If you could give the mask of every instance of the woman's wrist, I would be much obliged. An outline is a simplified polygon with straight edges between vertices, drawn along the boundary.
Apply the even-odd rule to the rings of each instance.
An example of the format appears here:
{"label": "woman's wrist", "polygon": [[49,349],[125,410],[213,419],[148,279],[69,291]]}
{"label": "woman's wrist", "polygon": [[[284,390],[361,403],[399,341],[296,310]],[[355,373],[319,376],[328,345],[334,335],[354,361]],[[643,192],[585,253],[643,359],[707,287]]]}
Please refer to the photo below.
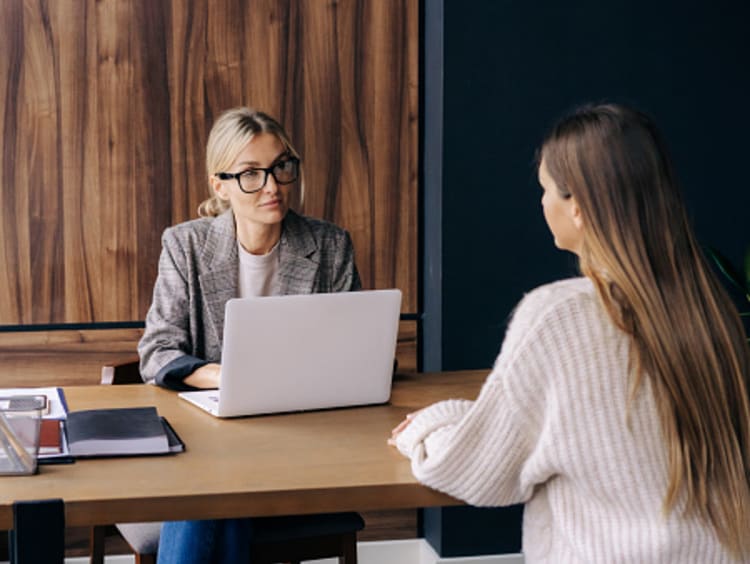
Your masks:
{"label": "woman's wrist", "polygon": [[184,383],[193,387],[205,389],[218,388],[220,380],[220,364],[214,363],[210,363],[200,367],[184,379]]}

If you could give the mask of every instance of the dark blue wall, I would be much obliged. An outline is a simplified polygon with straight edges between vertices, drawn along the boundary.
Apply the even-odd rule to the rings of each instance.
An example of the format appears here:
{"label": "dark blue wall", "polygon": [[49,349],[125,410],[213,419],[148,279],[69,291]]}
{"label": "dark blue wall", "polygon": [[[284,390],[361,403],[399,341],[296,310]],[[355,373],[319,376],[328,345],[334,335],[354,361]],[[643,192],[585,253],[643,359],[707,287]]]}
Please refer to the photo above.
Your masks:
{"label": "dark blue wall", "polygon": [[[615,101],[633,104],[655,117],[670,145],[701,243],[718,247],[738,263],[750,240],[750,174],[745,167],[750,149],[747,133],[750,129],[750,34],[747,30],[750,8],[745,2],[718,1],[694,3],[675,0],[590,0],[521,2],[506,0],[424,0],[424,163],[424,253],[425,368],[446,370],[490,367],[499,349],[510,312],[524,292],[537,285],[576,273],[574,257],[555,249],[542,217],[533,152],[552,121],[573,106],[590,101]],[[517,524],[500,530],[481,513],[474,517],[461,512],[460,524],[446,527],[450,513],[426,513],[426,535],[443,554],[497,552],[518,536]],[[461,542],[470,531],[474,549],[468,550]],[[435,34],[436,16],[443,27]],[[477,540],[483,526],[487,532]]]}
{"label": "dark blue wall", "polygon": [[750,150],[747,134],[750,129],[750,33],[747,28],[750,10],[745,2],[623,1],[588,0],[527,2],[487,0],[445,0],[442,225],[442,369],[458,369],[489,366],[497,354],[509,313],[524,291],[575,271],[573,258],[555,249],[542,218],[533,162],[534,152],[547,127],[568,108],[584,102],[607,100],[631,103],[653,115],[662,129],[673,152],[700,240],[722,248],[737,262],[750,240],[750,176],[744,167]]}

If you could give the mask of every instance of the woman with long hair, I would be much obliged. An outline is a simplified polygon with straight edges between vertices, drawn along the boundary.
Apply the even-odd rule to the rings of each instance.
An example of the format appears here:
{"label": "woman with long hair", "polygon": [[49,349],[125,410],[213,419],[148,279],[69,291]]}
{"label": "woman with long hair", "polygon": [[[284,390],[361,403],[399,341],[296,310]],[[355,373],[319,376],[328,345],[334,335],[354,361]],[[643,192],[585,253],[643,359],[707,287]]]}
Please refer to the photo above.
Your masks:
{"label": "woman with long hair", "polygon": [[549,284],[531,292],[518,304],[496,363],[476,401],[452,400],[436,404],[410,416],[394,430],[391,440],[410,460],[419,481],[475,505],[496,506],[525,503],[523,545],[526,562],[750,562],[750,353],[738,312],[706,263],[693,234],[664,143],[651,120],[639,112],[616,104],[583,107],[556,124],[541,146],[538,171],[544,215],[558,247],[577,254],[583,277]]}

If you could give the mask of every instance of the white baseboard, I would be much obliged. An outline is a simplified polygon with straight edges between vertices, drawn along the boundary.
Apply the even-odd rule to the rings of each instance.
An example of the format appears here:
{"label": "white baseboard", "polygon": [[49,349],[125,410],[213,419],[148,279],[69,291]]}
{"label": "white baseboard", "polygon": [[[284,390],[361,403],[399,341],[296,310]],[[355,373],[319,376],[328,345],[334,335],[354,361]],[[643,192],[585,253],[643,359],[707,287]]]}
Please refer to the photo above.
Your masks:
{"label": "white baseboard", "polygon": [[[406,540],[366,542],[358,542],[358,559],[360,564],[524,564],[523,554],[508,554],[465,557],[443,558],[436,554],[428,542],[423,539],[410,539]],[[105,558],[105,564],[134,564],[134,557],[130,555],[110,555]],[[88,564],[89,557],[65,558],[65,564]],[[307,564],[336,564],[335,559],[322,559],[308,562]]]}
{"label": "white baseboard", "polygon": [[[414,542],[418,543],[420,549],[419,560],[412,561],[412,563],[425,564],[524,564],[524,559],[522,554],[504,554],[449,558],[447,557],[440,557],[426,540],[422,539],[415,539]],[[386,561],[377,560],[378,564],[385,564]]]}

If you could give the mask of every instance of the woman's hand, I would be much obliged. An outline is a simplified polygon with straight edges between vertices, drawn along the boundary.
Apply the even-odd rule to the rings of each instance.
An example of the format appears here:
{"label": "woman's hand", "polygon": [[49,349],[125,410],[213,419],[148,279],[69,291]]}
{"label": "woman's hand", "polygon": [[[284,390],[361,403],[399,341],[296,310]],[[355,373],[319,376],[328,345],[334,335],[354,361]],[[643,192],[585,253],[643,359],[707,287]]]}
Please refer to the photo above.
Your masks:
{"label": "woman's hand", "polygon": [[387,440],[387,444],[394,446],[396,445],[396,440],[399,434],[411,423],[414,418],[419,412],[414,412],[406,415],[405,419],[398,424],[392,431],[391,437]]}
{"label": "woman's hand", "polygon": [[191,374],[185,378],[184,383],[197,388],[209,389],[212,388],[218,388],[220,383],[220,364],[216,363],[209,363],[197,369]]}

